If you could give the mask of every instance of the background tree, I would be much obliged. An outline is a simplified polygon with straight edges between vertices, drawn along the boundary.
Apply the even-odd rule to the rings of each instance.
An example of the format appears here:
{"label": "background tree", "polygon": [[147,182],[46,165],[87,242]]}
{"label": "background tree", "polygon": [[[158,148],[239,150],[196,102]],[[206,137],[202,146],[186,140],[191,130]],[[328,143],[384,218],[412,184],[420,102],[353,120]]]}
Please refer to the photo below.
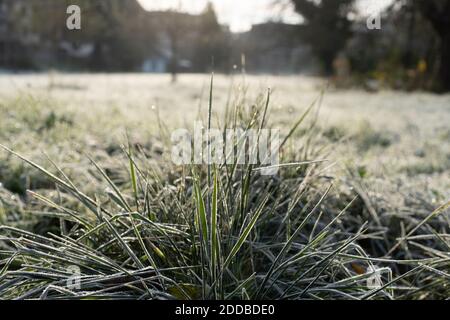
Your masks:
{"label": "background tree", "polygon": [[414,0],[423,17],[429,21],[433,27],[440,40],[439,59],[439,89],[443,91],[450,91],[450,0]]}
{"label": "background tree", "polygon": [[168,37],[170,48],[170,54],[169,71],[171,74],[171,79],[172,83],[176,82],[179,70],[180,56],[180,48],[183,35],[183,30],[184,20],[182,14],[175,11],[169,11],[167,16],[171,19],[167,19],[164,24],[164,28],[166,31]]}
{"label": "background tree", "polygon": [[209,2],[201,15],[198,30],[198,36],[196,41],[194,58],[193,59],[194,67],[197,72],[206,72],[211,67],[212,59],[214,62],[214,67],[216,70],[227,71],[229,63],[230,50],[231,50],[229,43],[228,34],[224,29],[224,28],[218,21],[216,13],[213,4]]}
{"label": "background tree", "polygon": [[[145,15],[137,2],[133,1],[109,0],[38,0],[26,2],[26,5],[32,8],[33,15],[32,20],[33,32],[37,34],[41,40],[39,48],[47,47],[57,55],[57,62],[64,67],[85,68],[92,70],[120,71],[125,70],[136,70],[141,64],[147,49],[146,45],[151,42],[152,32],[147,31]],[[87,61],[75,61],[62,52],[61,45],[68,42],[75,46],[89,44],[93,46],[93,52]],[[81,30],[70,30],[66,28],[66,20],[68,16],[66,10],[69,5],[78,5],[81,9]]]}
{"label": "background tree", "polygon": [[26,3],[22,0],[0,0],[0,67],[6,67],[27,68],[31,67],[31,62],[30,53],[27,47],[27,43],[30,43],[33,39],[27,38],[26,35],[29,34],[32,27],[30,20],[33,12],[26,7]]}
{"label": "background tree", "polygon": [[[113,68],[119,70],[135,70],[139,68],[144,58],[146,46],[151,40],[152,30],[148,30],[146,23],[146,17],[139,4],[135,1],[111,0],[96,0],[98,9],[98,17],[103,24],[97,35],[97,42],[106,50],[106,54],[101,54],[100,57],[108,56],[110,59],[105,67],[109,69]],[[101,63],[97,64],[101,66]]]}
{"label": "background tree", "polygon": [[437,65],[436,58],[438,40],[433,29],[428,21],[421,16],[415,1],[398,1],[387,7],[382,14],[382,28],[376,31],[366,28],[366,20],[368,16],[361,15],[354,21],[353,34],[347,45],[345,52],[351,63],[353,76],[359,84],[366,79],[376,79],[380,85],[398,89],[414,90],[419,89],[432,89],[435,78]]}
{"label": "background tree", "polygon": [[333,72],[333,62],[339,53],[345,46],[352,33],[351,28],[352,23],[349,18],[349,13],[353,11],[354,0],[292,0],[296,11],[302,15],[305,20],[304,38],[312,46],[312,50],[323,65],[324,72],[328,75]]}

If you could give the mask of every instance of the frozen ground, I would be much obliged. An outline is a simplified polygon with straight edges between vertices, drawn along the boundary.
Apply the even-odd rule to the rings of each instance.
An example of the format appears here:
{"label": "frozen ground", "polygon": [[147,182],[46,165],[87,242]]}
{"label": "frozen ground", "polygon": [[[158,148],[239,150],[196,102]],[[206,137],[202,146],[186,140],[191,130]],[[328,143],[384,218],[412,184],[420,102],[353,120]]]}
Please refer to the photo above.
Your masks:
{"label": "frozen ground", "polygon": [[[56,155],[64,162],[64,158],[74,146],[87,145],[93,147],[122,140],[126,128],[134,138],[142,142],[158,133],[157,112],[169,128],[190,127],[196,118],[205,116],[208,100],[209,75],[181,75],[177,84],[171,84],[169,76],[136,74],[88,75],[39,74],[35,75],[0,75],[0,142],[34,156],[41,150]],[[326,146],[327,158],[333,166],[328,170],[346,184],[370,195],[372,199],[389,198],[391,204],[400,209],[408,207],[407,201],[424,201],[435,205],[450,197],[450,95],[386,91],[371,93],[360,90],[337,91],[330,88],[325,92],[319,114],[318,127],[323,136],[319,141],[330,140]],[[216,76],[214,87],[214,109],[218,115],[223,112],[227,103],[232,106],[237,93],[247,91],[247,100],[250,104],[270,87],[272,91],[270,117],[276,126],[286,130],[319,95],[326,83],[320,79],[290,76],[243,76],[233,76]],[[60,121],[57,130],[43,132],[36,122],[42,121],[46,122],[52,111]],[[0,151],[0,160],[7,156]],[[71,166],[78,166],[74,157]],[[64,122],[75,124],[71,127]]]}

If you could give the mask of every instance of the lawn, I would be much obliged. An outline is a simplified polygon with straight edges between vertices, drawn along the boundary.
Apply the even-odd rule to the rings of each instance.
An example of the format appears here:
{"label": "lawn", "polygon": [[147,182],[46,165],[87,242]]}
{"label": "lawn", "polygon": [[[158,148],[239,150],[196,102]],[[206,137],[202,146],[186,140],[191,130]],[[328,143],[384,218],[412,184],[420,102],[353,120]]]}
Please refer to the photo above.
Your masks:
{"label": "lawn", "polygon": [[[293,76],[215,76],[212,91],[208,75],[181,75],[177,83],[170,83],[170,76],[133,74],[89,75],[52,74],[0,75],[0,144],[4,146],[0,151],[0,298],[146,299],[150,298],[215,299],[442,299],[450,297],[450,219],[450,96],[416,92],[336,90],[322,79]],[[171,160],[171,133],[178,128],[193,129],[196,119],[207,125],[210,116],[212,128],[278,128],[282,133],[281,163],[294,164],[280,168],[277,176],[263,176],[251,165],[194,165],[176,166]]]}

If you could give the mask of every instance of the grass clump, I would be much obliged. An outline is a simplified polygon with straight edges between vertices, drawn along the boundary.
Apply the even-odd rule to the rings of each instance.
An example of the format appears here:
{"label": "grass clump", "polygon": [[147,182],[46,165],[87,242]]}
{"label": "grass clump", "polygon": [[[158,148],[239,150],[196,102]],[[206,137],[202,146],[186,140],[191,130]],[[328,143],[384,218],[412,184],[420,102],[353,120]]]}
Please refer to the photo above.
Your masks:
{"label": "grass clump", "polygon": [[[344,201],[337,199],[331,177],[323,175],[324,163],[311,158],[314,138],[305,137],[311,148],[297,147],[290,142],[312,108],[308,108],[282,139],[282,163],[288,163],[277,176],[263,176],[255,165],[198,165],[176,166],[162,154],[156,154],[128,140],[128,146],[121,146],[121,153],[103,154],[114,169],[105,168],[93,156],[88,170],[92,186],[81,185],[51,160],[53,172],[3,146],[6,151],[20,158],[57,186],[52,192],[28,191],[28,196],[35,199],[31,214],[46,218],[47,226],[39,232],[31,232],[22,227],[6,223],[0,226],[0,297],[22,299],[367,299],[446,298],[450,293],[448,282],[449,273],[447,203],[420,220],[399,218],[399,233],[387,234],[384,217],[372,216],[362,219],[366,203],[354,194]],[[221,129],[242,127],[247,130],[269,127],[269,95],[250,107],[243,100],[236,104],[233,112],[225,113]],[[80,271],[78,288],[67,286],[73,279],[73,267]],[[211,86],[207,127],[211,126],[213,106]],[[152,161],[153,157],[160,159],[157,166]],[[378,286],[369,286],[375,280]]]}

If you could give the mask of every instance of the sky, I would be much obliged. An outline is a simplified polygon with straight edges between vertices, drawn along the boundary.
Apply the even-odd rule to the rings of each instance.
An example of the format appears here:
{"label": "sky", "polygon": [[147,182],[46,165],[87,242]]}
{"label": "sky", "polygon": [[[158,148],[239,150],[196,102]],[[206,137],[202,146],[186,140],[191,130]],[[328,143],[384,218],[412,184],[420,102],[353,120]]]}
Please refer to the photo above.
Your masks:
{"label": "sky", "polygon": [[[269,21],[281,21],[287,23],[297,23],[301,22],[301,16],[295,12],[289,0],[211,0],[216,10],[220,23],[229,25],[232,32],[240,32],[249,30],[253,24]],[[138,0],[146,10],[163,10],[174,9],[193,14],[199,14],[206,6],[208,0]],[[393,0],[359,0],[359,8],[364,13],[373,13],[378,11],[390,4]],[[274,5],[274,2],[279,2],[279,5]]]}

